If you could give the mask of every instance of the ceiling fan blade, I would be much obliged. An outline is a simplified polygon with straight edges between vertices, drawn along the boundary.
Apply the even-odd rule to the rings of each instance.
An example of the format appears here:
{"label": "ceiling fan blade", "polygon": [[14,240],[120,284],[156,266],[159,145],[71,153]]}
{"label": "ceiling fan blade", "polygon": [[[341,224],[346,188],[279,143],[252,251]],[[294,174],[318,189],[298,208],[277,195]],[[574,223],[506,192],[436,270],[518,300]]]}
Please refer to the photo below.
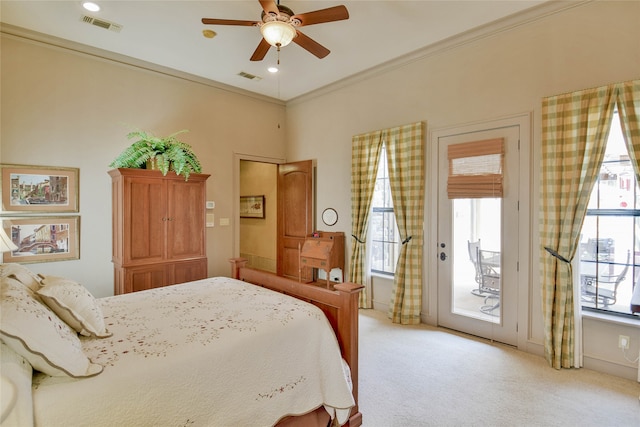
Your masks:
{"label": "ceiling fan blade", "polygon": [[317,57],[321,59],[327,56],[331,52],[329,50],[312,39],[300,32],[296,30],[297,36],[293,38],[293,43],[294,42],[311,53]]}
{"label": "ceiling fan blade", "polygon": [[259,23],[255,21],[239,20],[218,19],[210,18],[203,18],[202,21],[203,24],[216,25],[225,25],[248,26],[255,26]]}
{"label": "ceiling fan blade", "polygon": [[292,19],[297,19],[301,22],[300,26],[304,26],[335,21],[344,20],[349,18],[349,14],[345,6],[341,5],[320,10],[299,14],[292,16]]}
{"label": "ceiling fan blade", "polygon": [[260,3],[263,9],[266,14],[272,13],[278,15],[279,15],[279,11],[276,2],[272,0],[259,0]]}
{"label": "ceiling fan blade", "polygon": [[263,38],[254,52],[250,59],[252,61],[259,61],[263,60],[271,45]]}

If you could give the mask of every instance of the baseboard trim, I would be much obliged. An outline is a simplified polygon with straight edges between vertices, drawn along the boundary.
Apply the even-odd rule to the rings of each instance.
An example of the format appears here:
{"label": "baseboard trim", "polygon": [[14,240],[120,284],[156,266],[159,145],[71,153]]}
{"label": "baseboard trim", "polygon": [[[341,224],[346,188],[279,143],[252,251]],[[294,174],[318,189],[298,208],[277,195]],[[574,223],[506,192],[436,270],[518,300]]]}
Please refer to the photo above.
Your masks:
{"label": "baseboard trim", "polygon": [[625,366],[596,358],[585,356],[583,360],[583,367],[595,371],[635,381],[638,381],[638,368],[634,367]]}

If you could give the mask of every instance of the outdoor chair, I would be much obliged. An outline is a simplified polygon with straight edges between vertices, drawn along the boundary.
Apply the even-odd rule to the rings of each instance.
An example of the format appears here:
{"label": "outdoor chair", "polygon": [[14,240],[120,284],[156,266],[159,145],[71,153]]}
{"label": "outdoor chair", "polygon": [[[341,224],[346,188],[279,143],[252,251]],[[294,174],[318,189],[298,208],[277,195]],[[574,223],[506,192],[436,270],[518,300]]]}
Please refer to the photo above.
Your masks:
{"label": "outdoor chair", "polygon": [[583,301],[605,306],[616,304],[618,286],[625,279],[628,272],[630,260],[630,251],[627,251],[627,258],[623,268],[618,274],[598,274],[594,275],[586,274],[581,274],[581,298]]}
{"label": "outdoor chair", "polygon": [[480,309],[483,313],[490,314],[494,314],[494,312],[500,305],[501,278],[500,273],[500,260],[501,256],[500,252],[478,249],[478,264],[480,269],[481,275],[480,291],[485,295],[484,305]]}

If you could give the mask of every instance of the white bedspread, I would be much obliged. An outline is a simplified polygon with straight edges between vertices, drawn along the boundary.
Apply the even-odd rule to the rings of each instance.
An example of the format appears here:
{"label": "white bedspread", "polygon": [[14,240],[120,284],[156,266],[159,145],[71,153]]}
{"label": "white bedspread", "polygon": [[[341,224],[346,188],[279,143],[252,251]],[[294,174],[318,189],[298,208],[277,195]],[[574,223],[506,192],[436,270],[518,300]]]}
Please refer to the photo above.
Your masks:
{"label": "white bedspread", "polygon": [[33,397],[36,426],[271,426],[286,414],[300,415],[324,405],[331,412],[336,408],[340,424],[345,423],[354,401],[344,374],[338,343],[326,317],[317,307],[285,295],[232,279],[219,277],[168,287],[100,299],[106,323],[113,336],[101,339],[83,339],[83,348],[92,361],[106,367],[97,377],[76,379],[38,375],[34,378]]}

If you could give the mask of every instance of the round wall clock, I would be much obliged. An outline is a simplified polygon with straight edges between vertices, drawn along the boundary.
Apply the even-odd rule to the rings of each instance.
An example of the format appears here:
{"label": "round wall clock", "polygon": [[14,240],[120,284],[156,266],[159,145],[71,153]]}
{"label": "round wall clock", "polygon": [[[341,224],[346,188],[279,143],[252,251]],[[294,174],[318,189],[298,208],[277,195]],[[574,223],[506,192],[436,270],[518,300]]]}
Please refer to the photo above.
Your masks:
{"label": "round wall clock", "polygon": [[331,226],[335,225],[337,223],[338,219],[338,215],[335,209],[331,208],[327,208],[323,211],[322,216],[322,220],[326,225]]}

